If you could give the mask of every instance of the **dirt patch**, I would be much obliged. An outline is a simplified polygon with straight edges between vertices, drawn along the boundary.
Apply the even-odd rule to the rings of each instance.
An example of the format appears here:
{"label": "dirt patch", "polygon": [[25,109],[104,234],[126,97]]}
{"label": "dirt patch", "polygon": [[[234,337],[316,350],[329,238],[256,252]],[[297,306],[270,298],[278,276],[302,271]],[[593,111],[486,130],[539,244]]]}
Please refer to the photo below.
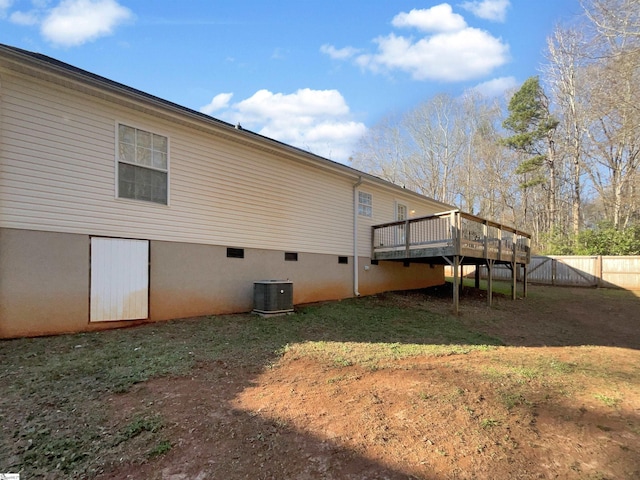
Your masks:
{"label": "dirt patch", "polygon": [[[640,334],[639,297],[627,292],[532,287],[530,298],[514,302],[497,294],[494,308],[488,309],[481,291],[462,296],[461,319],[474,329],[503,339],[505,346],[458,355],[405,357],[381,368],[358,365],[339,365],[326,359],[298,356],[295,345],[271,364],[203,362],[188,377],[162,378],[139,384],[126,394],[113,395],[107,400],[115,418],[128,418],[150,407],[164,419],[163,433],[170,445],[166,452],[132,465],[124,454],[121,461],[107,465],[101,478],[162,479],[365,479],[495,479],[540,478],[595,479],[640,478]],[[379,296],[378,301],[450,313],[451,304],[445,294],[430,296],[423,292]]]}

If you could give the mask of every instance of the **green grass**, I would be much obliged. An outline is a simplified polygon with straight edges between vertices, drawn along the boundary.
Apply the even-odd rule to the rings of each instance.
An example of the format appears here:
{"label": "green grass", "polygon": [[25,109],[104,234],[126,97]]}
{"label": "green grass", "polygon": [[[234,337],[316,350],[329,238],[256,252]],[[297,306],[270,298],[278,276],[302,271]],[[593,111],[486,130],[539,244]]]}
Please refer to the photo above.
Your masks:
{"label": "green grass", "polygon": [[53,337],[0,341],[0,415],[8,435],[0,445],[0,464],[5,471],[21,471],[31,478],[56,473],[59,478],[92,476],[101,468],[92,461],[110,450],[125,449],[128,442],[140,441],[152,446],[148,456],[160,455],[171,449],[171,443],[162,437],[163,418],[145,411],[138,412],[120,430],[113,430],[103,403],[106,396],[128,391],[134,385],[155,377],[188,374],[197,362],[223,361],[238,366],[247,365],[268,366],[276,363],[285,352],[298,357],[312,357],[337,368],[358,364],[372,369],[383,368],[396,359],[417,355],[440,355],[463,354],[473,350],[493,348],[502,343],[499,339],[470,330],[454,316],[436,314],[417,308],[399,308],[372,297],[304,307],[291,316],[266,318],[250,315],[221,316],[149,325],[135,328]]}
{"label": "green grass", "polygon": [[161,440],[158,444],[149,451],[148,456],[151,457],[159,456],[164,454],[168,452],[172,447],[172,445],[170,441],[166,440]]}
{"label": "green grass", "polygon": [[621,402],[620,398],[610,396],[603,394],[595,394],[594,397],[598,400],[602,402],[604,404],[609,407],[615,407]]}
{"label": "green grass", "polygon": [[486,350],[502,344],[499,339],[471,330],[456,317],[449,315],[440,315],[418,308],[404,308],[380,305],[373,299],[362,299],[358,301],[345,301],[304,308],[296,318],[308,321],[307,339],[288,343],[283,350],[296,357],[311,357],[338,366],[360,365],[370,368],[382,368],[392,361],[418,355],[429,355],[438,356],[468,353],[475,350]]}
{"label": "green grass", "polygon": [[150,416],[138,416],[122,429],[122,441],[126,441],[139,435],[144,432],[149,432],[154,433],[160,430],[163,426],[162,420],[156,416],[148,417]]}
{"label": "green grass", "polygon": [[[336,372],[327,383],[339,384],[367,371],[397,367],[396,361],[416,356],[450,356],[479,351],[496,356],[490,368],[479,370],[476,365],[459,364],[460,375],[474,375],[489,384],[504,412],[497,413],[502,420],[520,409],[532,409],[535,405],[558,398],[559,393],[577,390],[585,378],[598,379],[602,386],[596,393],[614,391],[612,385],[616,383],[635,385],[640,381],[640,370],[621,370],[604,362],[594,364],[590,358],[590,347],[582,347],[568,360],[518,351],[505,358],[500,357],[501,339],[475,330],[476,319],[434,312],[417,297],[389,294],[300,307],[294,315],[266,318],[250,315],[219,316],[154,324],[129,329],[42,338],[0,341],[0,467],[1,471],[22,472],[25,478],[90,478],[111,462],[143,462],[169,452],[173,444],[167,424],[154,405],[141,405],[131,412],[122,412],[120,422],[115,425],[106,400],[154,377],[189,375],[200,364],[223,363],[233,367],[249,367],[253,371],[277,366],[282,356],[311,359]],[[431,401],[455,403],[465,398],[460,388],[452,386],[451,392],[419,392],[415,398],[424,404]],[[616,407],[625,399],[599,393],[595,398],[605,406]],[[500,420],[488,415],[478,421],[483,430],[500,427]],[[130,451],[141,451],[141,457],[131,457]],[[364,371],[344,369],[351,366],[363,367]],[[469,406],[469,416],[477,417]]]}
{"label": "green grass", "polygon": [[[493,293],[497,293],[502,294],[506,296],[511,296],[511,282],[502,280],[493,280],[492,289]],[[463,287],[475,288],[475,279],[464,277],[463,280]],[[488,281],[485,279],[481,279],[479,286],[480,290],[486,291],[488,288]],[[522,289],[522,284],[519,282],[517,285],[518,292],[521,293]],[[446,282],[453,282],[453,277],[446,277]]]}
{"label": "green grass", "polygon": [[490,429],[494,427],[500,426],[502,422],[493,418],[486,418],[482,420],[481,419],[480,426],[484,429]]}

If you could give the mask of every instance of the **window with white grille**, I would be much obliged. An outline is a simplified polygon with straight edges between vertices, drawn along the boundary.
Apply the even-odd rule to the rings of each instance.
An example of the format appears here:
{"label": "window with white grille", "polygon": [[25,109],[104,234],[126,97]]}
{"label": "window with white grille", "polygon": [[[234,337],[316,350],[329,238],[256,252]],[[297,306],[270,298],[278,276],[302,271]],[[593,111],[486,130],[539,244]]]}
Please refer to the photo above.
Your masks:
{"label": "window with white grille", "polygon": [[372,217],[372,195],[368,193],[362,192],[358,192],[358,214],[362,216]]}
{"label": "window with white grille", "polygon": [[120,124],[118,130],[118,197],[153,202],[166,205],[168,201],[168,141],[167,137],[132,127]]}

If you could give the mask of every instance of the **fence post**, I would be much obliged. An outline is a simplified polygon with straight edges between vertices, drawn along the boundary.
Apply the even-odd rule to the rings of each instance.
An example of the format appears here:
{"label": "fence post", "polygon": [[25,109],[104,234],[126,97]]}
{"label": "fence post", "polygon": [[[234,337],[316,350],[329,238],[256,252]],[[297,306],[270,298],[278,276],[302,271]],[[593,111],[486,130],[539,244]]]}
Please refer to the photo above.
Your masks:
{"label": "fence post", "polygon": [[515,232],[513,232],[512,237],[512,300],[516,300],[517,296],[517,280],[518,270],[516,245],[517,243],[517,236]]}
{"label": "fence post", "polygon": [[602,255],[598,255],[596,258],[596,287],[598,288],[602,286],[603,284],[603,262]]}

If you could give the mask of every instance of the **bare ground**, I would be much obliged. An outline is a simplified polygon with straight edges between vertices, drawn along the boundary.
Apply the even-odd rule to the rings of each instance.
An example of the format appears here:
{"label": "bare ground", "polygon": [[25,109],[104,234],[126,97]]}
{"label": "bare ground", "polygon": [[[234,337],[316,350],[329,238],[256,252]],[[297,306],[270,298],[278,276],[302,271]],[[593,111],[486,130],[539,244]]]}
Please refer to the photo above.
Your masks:
{"label": "bare ground", "polygon": [[[161,413],[170,449],[142,463],[130,462],[137,452],[123,451],[120,459],[105,466],[101,479],[317,479],[629,479],[640,477],[640,297],[632,292],[540,287],[532,287],[529,299],[513,301],[497,295],[494,308],[488,309],[482,292],[469,291],[462,297],[461,318],[470,328],[501,338],[505,346],[456,355],[408,357],[377,367],[335,362],[298,354],[295,345],[266,366],[263,362],[202,362],[187,377],[161,378],[138,384],[127,393],[110,395],[107,399],[113,422],[123,422],[136,412],[151,410]],[[452,309],[447,291],[436,295],[419,292],[379,296],[377,300],[447,313]]]}

